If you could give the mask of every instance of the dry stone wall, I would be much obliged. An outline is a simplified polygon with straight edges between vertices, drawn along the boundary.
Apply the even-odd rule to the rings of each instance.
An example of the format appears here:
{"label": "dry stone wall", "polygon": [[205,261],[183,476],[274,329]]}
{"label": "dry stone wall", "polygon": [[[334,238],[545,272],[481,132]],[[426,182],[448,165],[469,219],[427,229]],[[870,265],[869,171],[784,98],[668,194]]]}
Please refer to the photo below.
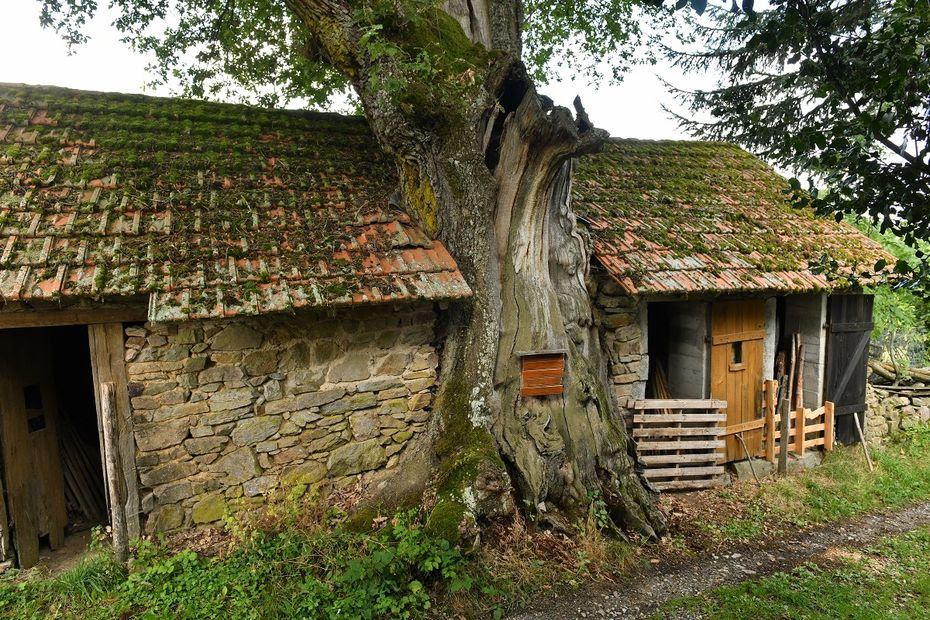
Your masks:
{"label": "dry stone wall", "polygon": [[894,393],[889,390],[882,390],[880,386],[874,386],[869,383],[866,394],[867,412],[864,433],[867,441],[874,445],[880,445],[886,442],[899,431],[908,429],[922,423],[930,423],[930,396],[914,396],[898,392]]}
{"label": "dry stone wall", "polygon": [[427,427],[439,360],[434,347],[434,312],[429,305],[344,310],[333,316],[309,314],[127,326],[125,346],[145,528],[147,532],[165,531],[218,521],[227,513],[259,505],[275,489],[330,483],[337,486],[351,484],[365,471],[394,467],[408,442]]}
{"label": "dry stone wall", "polygon": [[601,330],[610,361],[610,372],[617,401],[623,409],[629,398],[640,399],[645,397],[646,382],[648,375],[648,362],[647,345],[643,317],[643,304],[627,294],[608,276],[600,273],[591,287],[594,300],[595,318]]}

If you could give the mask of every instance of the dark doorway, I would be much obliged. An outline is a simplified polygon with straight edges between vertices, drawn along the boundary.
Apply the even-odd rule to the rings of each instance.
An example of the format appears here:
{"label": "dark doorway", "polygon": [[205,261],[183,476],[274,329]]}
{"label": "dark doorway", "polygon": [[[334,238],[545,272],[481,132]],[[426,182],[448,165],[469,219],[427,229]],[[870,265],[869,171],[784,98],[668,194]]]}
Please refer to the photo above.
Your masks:
{"label": "dark doorway", "polygon": [[83,326],[57,328],[12,329],[0,331],[0,434],[3,493],[0,503],[0,550],[5,561],[14,559],[23,568],[35,565],[44,549],[55,551],[64,546],[65,535],[84,531],[106,520],[106,506],[100,456],[99,439],[87,329]]}
{"label": "dark doorway", "polygon": [[59,413],[59,436],[68,518],[66,533],[70,534],[86,530],[106,521],[106,500],[104,491],[100,435],[96,410],[88,335],[86,326],[70,326],[50,329],[53,343],[53,369]]}

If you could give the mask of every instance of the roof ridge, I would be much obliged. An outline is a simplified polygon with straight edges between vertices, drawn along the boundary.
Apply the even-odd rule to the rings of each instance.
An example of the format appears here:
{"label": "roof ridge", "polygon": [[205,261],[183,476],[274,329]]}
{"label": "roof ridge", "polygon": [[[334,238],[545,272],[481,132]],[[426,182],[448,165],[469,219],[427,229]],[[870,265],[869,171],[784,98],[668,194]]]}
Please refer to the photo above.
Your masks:
{"label": "roof ridge", "polygon": [[365,122],[364,116],[343,114],[338,112],[306,109],[286,108],[269,108],[251,104],[219,101],[190,97],[154,95],[139,93],[129,93],[118,91],[104,91],[80,89],[55,85],[33,84],[0,81],[0,99],[6,90],[25,89],[31,94],[54,93],[77,95],[128,101],[149,102],[154,104],[172,102],[186,102],[202,104],[228,110],[235,109],[248,110],[271,114],[277,114],[295,116],[307,118],[317,118],[330,120],[337,119],[343,119],[349,122]]}

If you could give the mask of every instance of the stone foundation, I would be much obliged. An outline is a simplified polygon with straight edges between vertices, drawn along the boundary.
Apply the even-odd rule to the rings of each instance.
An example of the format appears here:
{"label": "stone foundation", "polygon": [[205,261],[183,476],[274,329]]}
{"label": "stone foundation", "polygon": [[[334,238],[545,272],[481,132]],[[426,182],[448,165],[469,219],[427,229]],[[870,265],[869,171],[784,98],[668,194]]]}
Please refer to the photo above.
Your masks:
{"label": "stone foundation", "polygon": [[930,397],[922,396],[909,396],[881,389],[881,387],[869,384],[867,388],[866,399],[868,410],[864,432],[867,441],[873,445],[880,445],[886,442],[897,433],[920,424],[930,422]]}
{"label": "stone foundation", "polygon": [[328,483],[338,486],[351,484],[365,471],[396,466],[400,454],[411,439],[426,428],[439,359],[433,345],[435,315],[430,305],[340,310],[336,315],[309,314],[127,326],[125,346],[145,532],[165,531],[217,521],[229,512],[261,505],[266,495],[277,488]]}
{"label": "stone foundation", "polygon": [[601,273],[595,278],[596,288],[592,292],[594,303],[595,319],[600,329],[609,358],[611,376],[615,395],[625,416],[629,414],[625,407],[627,399],[644,399],[648,372],[647,338],[645,324],[645,304],[628,295],[611,279]]}

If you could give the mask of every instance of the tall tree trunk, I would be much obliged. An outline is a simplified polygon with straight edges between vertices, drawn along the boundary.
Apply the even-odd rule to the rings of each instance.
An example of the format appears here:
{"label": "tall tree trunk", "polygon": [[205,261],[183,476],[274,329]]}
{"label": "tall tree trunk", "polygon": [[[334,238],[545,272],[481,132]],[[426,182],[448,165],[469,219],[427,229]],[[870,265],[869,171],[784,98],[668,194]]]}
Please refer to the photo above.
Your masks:
{"label": "tall tree trunk", "polygon": [[[353,79],[370,124],[382,147],[397,161],[403,206],[421,225],[447,245],[475,294],[469,302],[452,306],[446,317],[440,388],[433,409],[439,414],[431,448],[439,462],[429,481],[437,496],[429,524],[450,537],[469,533],[480,519],[509,513],[518,505],[543,520],[563,527],[597,495],[603,497],[617,523],[653,538],[664,531],[664,522],[635,469],[633,457],[608,380],[606,359],[593,318],[586,282],[590,260],[590,240],[571,212],[571,158],[597,150],[607,134],[593,127],[576,99],[576,115],[538,95],[520,60],[520,3],[512,0],[447,0],[438,12],[436,31],[449,38],[448,21],[455,20],[457,35],[482,45],[474,54],[486,60],[477,76],[465,71],[457,79],[475,83],[460,90],[457,109],[437,119],[434,111],[379,88],[391,72],[403,70],[392,59],[372,58],[364,49],[364,36],[348,6],[338,0],[288,0],[318,39],[314,48]],[[566,350],[566,386],[563,396],[525,397],[520,395],[520,351]]]}

